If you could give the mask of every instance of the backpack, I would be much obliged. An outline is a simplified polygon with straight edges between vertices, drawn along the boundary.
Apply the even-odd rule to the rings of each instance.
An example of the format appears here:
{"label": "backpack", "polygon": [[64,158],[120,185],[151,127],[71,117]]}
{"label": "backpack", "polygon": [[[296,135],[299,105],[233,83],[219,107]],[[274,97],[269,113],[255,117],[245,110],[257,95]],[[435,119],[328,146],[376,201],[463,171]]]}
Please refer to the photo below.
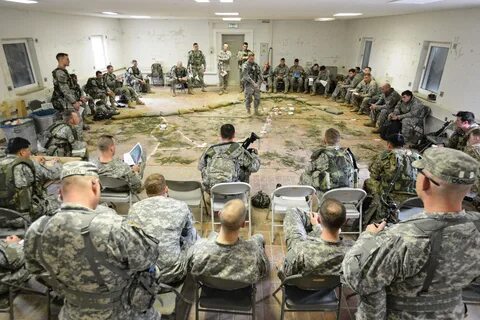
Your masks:
{"label": "backpack", "polygon": [[87,94],[88,93],[96,86],[96,83],[94,83],[96,80],[96,78],[92,77],[88,79],[86,85],[84,86],[84,90]]}
{"label": "backpack", "polygon": [[[338,149],[322,149],[312,155],[312,161],[314,168],[312,176],[312,186],[318,190],[325,191],[337,188],[346,187],[351,187],[353,186],[355,171],[352,157],[347,149],[340,148]],[[323,153],[328,159],[328,170],[324,171],[321,171],[315,168],[315,162]]]}
{"label": "backpack", "polygon": [[[54,138],[64,142],[56,144],[59,147],[65,148],[64,149],[67,154],[71,154],[71,153],[73,149],[72,145],[66,140],[60,138],[56,136],[57,131],[63,126],[67,126],[69,125],[63,122],[57,122],[53,124],[44,132],[42,140],[44,141],[43,147],[48,150],[50,146],[51,147],[52,142]],[[75,136],[75,140],[77,140],[77,135],[75,130],[71,128],[69,129],[71,129],[74,136]]]}
{"label": "backpack", "polygon": [[3,160],[0,161],[0,207],[15,210],[21,212],[30,212],[32,209],[32,197],[29,188],[35,185],[35,181],[33,182],[32,186],[28,186],[24,188],[16,188],[15,185],[14,168],[18,165],[23,164],[29,167],[32,172],[34,179],[35,179],[35,168],[32,161],[18,158],[10,162]]}
{"label": "backpack", "polygon": [[257,208],[269,208],[271,202],[270,198],[267,194],[260,190],[260,191],[253,196],[251,200],[253,206]]}
{"label": "backpack", "polygon": [[[412,166],[412,164],[414,161],[419,159],[419,155],[408,150],[405,153],[401,152],[395,152],[395,158],[397,165],[401,166],[400,171],[399,177],[395,183],[392,191],[395,192],[397,191],[400,192],[416,194],[415,187],[416,183],[417,169]],[[388,178],[393,178],[392,176]]]}
{"label": "backpack", "polygon": [[236,143],[232,143],[226,151],[220,152],[215,151],[214,148],[210,149],[213,153],[207,167],[205,172],[207,185],[208,189],[219,183],[233,182],[238,181],[237,171],[237,164],[235,163],[233,155],[240,146]]}
{"label": "backpack", "polygon": [[163,76],[163,72],[161,64],[157,63],[153,63],[151,67],[151,76],[154,77],[161,77]]}

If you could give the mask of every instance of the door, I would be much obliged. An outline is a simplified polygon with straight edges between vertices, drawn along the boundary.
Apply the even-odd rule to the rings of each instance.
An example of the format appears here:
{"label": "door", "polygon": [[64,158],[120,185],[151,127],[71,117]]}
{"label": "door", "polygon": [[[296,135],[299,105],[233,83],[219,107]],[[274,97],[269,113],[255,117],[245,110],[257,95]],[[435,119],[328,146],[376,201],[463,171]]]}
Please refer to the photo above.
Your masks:
{"label": "door", "polygon": [[237,61],[237,55],[238,51],[242,50],[242,48],[245,37],[243,34],[222,34],[222,46],[220,50],[223,48],[223,44],[226,43],[229,45],[229,49],[232,53],[232,57],[230,61],[230,70],[231,68],[229,79],[229,86],[234,86],[232,85],[239,86],[240,84],[240,74]]}
{"label": "door", "polygon": [[362,69],[368,66],[369,66],[369,64],[371,52],[373,41],[372,39],[364,39],[364,48],[362,56],[362,60],[361,67]]}

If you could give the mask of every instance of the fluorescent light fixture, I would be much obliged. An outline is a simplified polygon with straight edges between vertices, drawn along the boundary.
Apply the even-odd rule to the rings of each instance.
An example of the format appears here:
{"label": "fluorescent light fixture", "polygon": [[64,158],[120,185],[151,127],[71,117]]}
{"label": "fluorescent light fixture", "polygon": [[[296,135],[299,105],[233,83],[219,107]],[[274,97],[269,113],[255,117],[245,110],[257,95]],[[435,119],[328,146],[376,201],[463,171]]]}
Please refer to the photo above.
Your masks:
{"label": "fluorescent light fixture", "polygon": [[393,0],[389,2],[395,4],[426,4],[443,1],[444,0]]}
{"label": "fluorescent light fixture", "polygon": [[233,0],[220,0],[221,3],[233,3]]}
{"label": "fluorescent light fixture", "polygon": [[317,21],[321,21],[323,22],[327,21],[331,21],[335,20],[335,18],[327,17],[323,18],[317,18],[313,20]]}
{"label": "fluorescent light fixture", "polygon": [[195,0],[195,2],[200,3],[207,3],[211,1],[209,0]]}
{"label": "fluorescent light fixture", "polygon": [[237,16],[240,14],[237,12],[216,12],[215,15],[220,16]]}
{"label": "fluorescent light fixture", "polygon": [[137,15],[134,15],[130,16],[130,18],[137,19],[148,19],[152,18],[149,16]]}
{"label": "fluorescent light fixture", "polygon": [[239,17],[229,17],[227,18],[222,18],[223,21],[240,21],[243,19]]}
{"label": "fluorescent light fixture", "polygon": [[363,15],[363,13],[337,13],[332,16],[337,17],[346,17],[359,16]]}
{"label": "fluorescent light fixture", "polygon": [[102,14],[107,15],[118,15],[118,13],[114,12],[104,11],[106,12],[102,12]]}
{"label": "fluorescent light fixture", "polygon": [[4,1],[11,2],[25,4],[34,4],[38,3],[38,1],[30,0],[6,0]]}

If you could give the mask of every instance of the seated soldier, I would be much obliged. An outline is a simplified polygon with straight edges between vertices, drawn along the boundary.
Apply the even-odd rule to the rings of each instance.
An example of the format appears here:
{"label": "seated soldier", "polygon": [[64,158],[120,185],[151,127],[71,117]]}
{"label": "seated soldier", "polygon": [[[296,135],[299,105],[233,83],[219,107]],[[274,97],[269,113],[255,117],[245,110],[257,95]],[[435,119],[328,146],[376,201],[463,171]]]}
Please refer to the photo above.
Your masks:
{"label": "seated soldier", "polygon": [[266,84],[268,92],[273,92],[273,72],[272,68],[269,63],[270,62],[266,62],[263,67],[262,72],[262,78],[264,83]]}
{"label": "seated soldier", "polygon": [[103,76],[105,85],[112,91],[117,95],[125,96],[129,108],[135,108],[134,105],[135,103],[139,105],[144,105],[144,103],[139,97],[133,88],[127,85],[123,85],[123,81],[114,74],[113,71],[114,70],[112,65],[107,65],[107,72]]}
{"label": "seated soldier", "polygon": [[297,93],[300,93],[302,89],[304,79],[305,71],[303,67],[299,65],[299,60],[297,57],[294,61],[294,65],[289,69],[289,80],[292,91],[294,90],[295,83],[297,86]]}
{"label": "seated soldier", "polygon": [[[0,182],[0,207],[8,208],[17,211],[31,221],[33,221],[39,217],[45,215],[52,215],[59,208],[59,203],[56,198],[47,194],[47,190],[43,185],[48,181],[58,180],[60,176],[60,171],[61,167],[56,163],[51,167],[45,166],[45,159],[40,157],[32,160],[29,141],[19,137],[9,139],[7,150],[8,153],[5,158],[0,159],[0,177],[4,180]],[[11,226],[24,226],[23,221],[16,220],[11,222]]]}
{"label": "seated soldier", "polygon": [[466,111],[460,111],[456,114],[453,115],[456,116],[455,127],[456,127],[454,132],[447,142],[446,147],[463,151],[467,143],[469,137],[469,133],[474,129],[479,128],[479,125],[475,121],[475,116],[472,112]]}
{"label": "seated soldier", "polygon": [[418,99],[414,97],[412,91],[407,90],[402,93],[402,97],[396,106],[393,112],[388,115],[388,120],[393,121],[401,121],[401,132],[406,142],[411,143],[416,143],[416,140],[418,140],[418,136],[417,132],[423,132],[423,119],[425,115],[425,107]]}
{"label": "seated soldier", "polygon": [[370,115],[371,121],[364,126],[374,127],[378,127],[371,132],[375,133],[379,133],[381,128],[384,124],[387,119],[388,115],[394,111],[395,107],[401,99],[400,94],[392,88],[389,83],[385,83],[384,85],[380,87],[382,94],[377,98],[372,98],[370,102]]}
{"label": "seated soldier", "polygon": [[[472,129],[469,134],[467,144],[463,151],[472,157],[480,163],[480,128],[477,127]],[[472,189],[472,193],[475,195],[474,200],[474,204],[479,211],[480,205],[480,179],[477,178],[477,180]]]}
{"label": "seated soldier", "polygon": [[198,168],[201,171],[203,184],[207,193],[215,184],[229,182],[249,182],[250,174],[258,171],[260,167],[260,161],[256,149],[246,150],[238,143],[234,141],[235,137],[235,129],[233,125],[229,124],[224,124],[220,129],[221,143],[209,147],[202,155],[199,161]]}
{"label": "seated soldier", "polygon": [[312,153],[311,160],[304,173],[301,175],[299,184],[304,185],[309,185],[314,187],[320,195],[329,190],[344,187],[353,187],[356,183],[356,175],[355,160],[353,155],[348,148],[344,148],[340,147],[341,136],[338,130],[331,128],[325,132],[324,141],[325,147],[322,147]]}
{"label": "seated soldier", "polygon": [[357,73],[355,68],[351,68],[353,69],[349,69],[348,75],[346,77],[343,81],[338,81],[338,82],[334,90],[330,99],[337,102],[342,103],[345,101],[344,99],[348,89],[349,89],[354,85],[356,86],[361,80],[360,78],[356,84],[353,83],[358,79]]}
{"label": "seated soldier", "polygon": [[[311,94],[312,96],[317,94],[317,90],[322,87],[324,88],[324,97],[328,97],[330,89],[331,84],[332,82],[330,72],[324,65],[320,66],[319,73],[313,84],[313,86]],[[325,84],[323,83],[321,82],[325,82]]]}
{"label": "seated soldier", "polygon": [[67,110],[63,115],[63,120],[56,122],[48,128],[45,137],[46,141],[44,146],[46,150],[46,154],[49,156],[70,157],[79,157],[86,158],[88,157],[85,143],[79,135],[77,128],[80,122],[80,118],[77,112]]}
{"label": "seated soldier", "polygon": [[244,240],[239,237],[240,229],[245,226],[246,210],[244,203],[238,199],[228,201],[219,215],[221,224],[220,233],[213,232],[208,239],[200,239],[189,249],[187,269],[194,276],[206,276],[249,283],[255,283],[267,276],[270,268],[267,256],[264,247],[264,240],[262,234],[255,234],[248,240]]}
{"label": "seated soldier", "polygon": [[304,94],[306,94],[310,92],[310,87],[313,87],[313,85],[315,81],[318,76],[320,67],[318,63],[315,63],[308,71],[306,74],[304,84]]}
{"label": "seated soldier", "polygon": [[133,87],[136,92],[148,93],[152,93],[150,86],[150,83],[148,78],[144,79],[142,74],[138,67],[138,64],[136,60],[132,60],[132,66],[127,69],[126,74],[126,80],[128,85],[132,87]]}
{"label": "seated soldier", "polygon": [[274,70],[273,75],[273,90],[275,94],[277,91],[279,81],[284,83],[284,94],[288,93],[289,87],[289,80],[288,76],[289,70],[288,66],[285,63],[285,58],[281,58],[280,63]]}
{"label": "seated soldier", "polygon": [[[115,93],[106,86],[104,80],[103,75],[101,71],[96,71],[96,76],[88,79],[86,84],[84,88],[87,94],[94,99],[98,99],[102,101],[107,109],[112,112],[116,111]],[[107,106],[107,97],[110,102],[110,106]]]}
{"label": "seated soldier", "polygon": [[112,135],[102,135],[98,140],[98,144],[99,155],[98,159],[93,162],[97,165],[99,176],[103,176],[122,179],[127,182],[130,190],[135,193],[141,192],[142,187],[142,178],[145,165],[145,160],[139,165],[134,165],[131,167],[121,159],[115,157],[116,149],[115,142]]}
{"label": "seated soldier", "polygon": [[194,226],[193,217],[187,204],[169,197],[168,192],[168,188],[164,176],[159,174],[152,174],[145,180],[145,187],[148,198],[136,203],[130,208],[127,219],[136,225],[139,225],[146,234],[158,240],[159,255],[156,263],[159,270],[160,282],[168,284],[174,284],[184,280],[187,272],[186,267],[187,250],[197,241],[198,236]]}
{"label": "seated soldier", "polygon": [[371,99],[376,97],[378,93],[378,86],[376,82],[372,77],[371,74],[365,74],[363,79],[356,88],[352,95],[350,102],[353,106],[352,112],[358,112],[359,115],[369,113],[370,101]]}
{"label": "seated soldier", "polygon": [[370,174],[370,178],[365,181],[364,188],[368,195],[371,197],[372,201],[368,209],[364,215],[364,221],[365,225],[380,221],[384,218],[388,218],[388,205],[394,203],[397,207],[403,202],[408,199],[416,196],[415,185],[417,171],[412,165],[413,161],[418,160],[421,156],[414,151],[404,148],[405,140],[401,134],[394,134],[387,137],[387,150],[380,153],[374,158],[369,167]]}
{"label": "seated soldier", "polygon": [[[72,89],[77,100],[82,102],[82,106],[84,109],[82,116],[84,123],[91,123],[91,121],[87,119],[87,115],[91,115],[93,116],[95,112],[95,107],[93,99],[87,95],[81,87],[78,82],[78,79],[76,74],[71,74],[70,76],[72,83]],[[84,130],[88,128],[88,126],[84,125]]]}
{"label": "seated soldier", "polygon": [[326,199],[320,207],[319,214],[306,212],[297,208],[288,210],[284,220],[284,231],[286,240],[287,250],[283,270],[284,276],[299,274],[332,275],[339,275],[344,255],[347,249],[346,243],[339,238],[340,229],[346,221],[346,210],[343,204],[336,200],[332,199]]}
{"label": "seated soldier", "polygon": [[172,94],[175,98],[176,94],[176,88],[177,84],[181,84],[182,86],[186,86],[188,91],[188,94],[193,94],[193,87],[191,79],[188,74],[187,70],[183,65],[181,61],[179,61],[176,65],[172,67],[171,72],[172,81],[171,84]]}

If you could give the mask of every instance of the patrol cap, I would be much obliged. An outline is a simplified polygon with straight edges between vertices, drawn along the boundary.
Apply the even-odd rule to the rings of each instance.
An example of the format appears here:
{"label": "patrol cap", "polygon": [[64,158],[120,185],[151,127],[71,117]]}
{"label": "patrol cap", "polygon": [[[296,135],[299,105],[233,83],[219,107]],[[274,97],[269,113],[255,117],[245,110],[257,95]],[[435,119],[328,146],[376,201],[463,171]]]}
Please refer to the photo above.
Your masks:
{"label": "patrol cap", "polygon": [[82,161],[74,161],[72,162],[64,163],[61,174],[61,179],[72,176],[91,176],[98,177],[98,169],[96,165],[90,162]]}
{"label": "patrol cap", "polygon": [[424,169],[430,172],[435,177],[437,177],[448,183],[455,184],[474,184],[478,174],[479,164],[475,159],[463,152],[458,150],[447,148],[429,148],[424,153],[421,159],[414,161],[412,165],[418,169]]}
{"label": "patrol cap", "polygon": [[473,113],[469,111],[460,111],[455,114],[452,114],[453,116],[461,118],[462,121],[466,121],[473,122],[475,121],[475,117],[474,113]]}
{"label": "patrol cap", "polygon": [[7,151],[10,154],[15,154],[20,151],[20,150],[29,148],[30,144],[31,143],[27,140],[23,138],[19,137],[15,137],[8,140]]}

